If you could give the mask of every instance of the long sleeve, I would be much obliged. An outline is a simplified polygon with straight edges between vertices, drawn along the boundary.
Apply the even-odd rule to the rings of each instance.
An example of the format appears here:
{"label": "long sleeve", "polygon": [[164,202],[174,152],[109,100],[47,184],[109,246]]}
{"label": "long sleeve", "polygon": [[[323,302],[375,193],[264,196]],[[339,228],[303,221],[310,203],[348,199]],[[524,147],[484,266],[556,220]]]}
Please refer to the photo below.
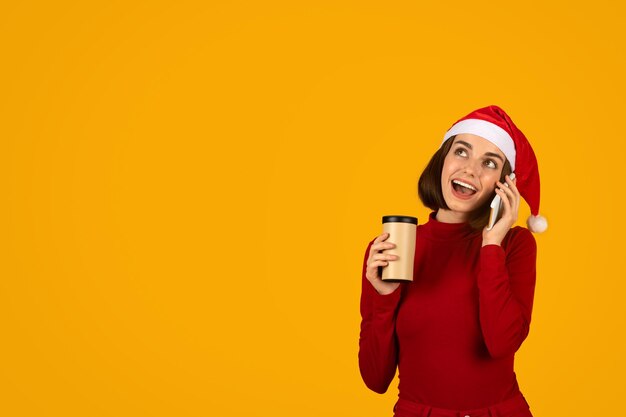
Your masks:
{"label": "long sleeve", "polygon": [[397,365],[397,342],[395,332],[395,318],[398,305],[401,297],[402,285],[392,293],[387,295],[380,295],[365,276],[368,255],[373,239],[369,244],[365,253],[362,272],[362,287],[360,309],[362,318],[359,345],[359,366],[362,377],[367,387],[378,393],[385,393],[395,374]]}
{"label": "long sleeve", "polygon": [[481,248],[480,257],[480,270],[478,278],[479,304],[479,313],[480,323],[485,343],[491,356],[495,358],[501,358],[514,354],[528,335],[531,318],[536,276],[536,257],[537,249],[534,237],[527,229],[519,227],[512,230],[508,241],[503,242],[503,247],[496,245],[487,245]]}

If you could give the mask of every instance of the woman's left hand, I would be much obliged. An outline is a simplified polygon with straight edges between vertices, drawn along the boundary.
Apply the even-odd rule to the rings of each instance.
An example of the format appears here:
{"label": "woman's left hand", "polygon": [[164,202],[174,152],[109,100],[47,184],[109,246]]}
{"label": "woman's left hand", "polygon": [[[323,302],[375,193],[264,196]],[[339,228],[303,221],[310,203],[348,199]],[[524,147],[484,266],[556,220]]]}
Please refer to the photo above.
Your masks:
{"label": "woman's left hand", "polygon": [[495,191],[501,198],[503,206],[503,212],[502,216],[494,225],[491,230],[487,230],[487,226],[483,230],[483,239],[482,246],[491,244],[500,245],[507,233],[517,220],[520,202],[520,194],[516,186],[516,180],[511,180],[508,175],[504,177],[508,187],[499,181],[496,183],[497,187]]}

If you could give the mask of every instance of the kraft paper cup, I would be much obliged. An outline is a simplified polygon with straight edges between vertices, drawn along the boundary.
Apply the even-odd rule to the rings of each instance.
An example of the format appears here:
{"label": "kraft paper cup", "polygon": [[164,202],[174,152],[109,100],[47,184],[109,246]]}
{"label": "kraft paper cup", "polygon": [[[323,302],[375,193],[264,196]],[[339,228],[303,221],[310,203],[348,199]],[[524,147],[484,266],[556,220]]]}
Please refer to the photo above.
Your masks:
{"label": "kraft paper cup", "polygon": [[384,250],[383,253],[397,255],[398,259],[388,261],[387,266],[383,267],[382,274],[382,280],[389,282],[409,282],[413,281],[414,258],[415,254],[416,230],[418,221],[417,217],[394,215],[382,217],[383,231],[389,233],[389,237],[384,241],[393,243],[397,246],[393,248]]}

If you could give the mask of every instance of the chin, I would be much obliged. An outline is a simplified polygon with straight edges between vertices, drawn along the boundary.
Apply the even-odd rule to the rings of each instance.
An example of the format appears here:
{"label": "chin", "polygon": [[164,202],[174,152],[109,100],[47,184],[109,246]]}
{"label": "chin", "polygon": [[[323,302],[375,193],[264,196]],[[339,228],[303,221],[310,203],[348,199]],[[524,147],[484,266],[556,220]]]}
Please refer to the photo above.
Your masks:
{"label": "chin", "polygon": [[448,211],[461,214],[467,215],[467,216],[475,214],[476,210],[478,210],[484,207],[488,199],[483,198],[467,201],[459,201],[453,197],[448,197],[444,196],[444,200],[445,200],[448,207]]}

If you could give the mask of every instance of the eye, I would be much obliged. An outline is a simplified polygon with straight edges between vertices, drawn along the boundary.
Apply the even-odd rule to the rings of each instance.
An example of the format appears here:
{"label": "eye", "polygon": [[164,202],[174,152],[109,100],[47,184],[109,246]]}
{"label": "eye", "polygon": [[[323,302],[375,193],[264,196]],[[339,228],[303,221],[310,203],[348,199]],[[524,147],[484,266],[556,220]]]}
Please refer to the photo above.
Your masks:
{"label": "eye", "polygon": [[491,159],[489,159],[485,161],[485,166],[489,167],[487,168],[496,169],[498,167],[497,163],[493,160]]}
{"label": "eye", "polygon": [[460,147],[456,149],[454,153],[459,156],[467,156],[467,152],[464,148]]}

